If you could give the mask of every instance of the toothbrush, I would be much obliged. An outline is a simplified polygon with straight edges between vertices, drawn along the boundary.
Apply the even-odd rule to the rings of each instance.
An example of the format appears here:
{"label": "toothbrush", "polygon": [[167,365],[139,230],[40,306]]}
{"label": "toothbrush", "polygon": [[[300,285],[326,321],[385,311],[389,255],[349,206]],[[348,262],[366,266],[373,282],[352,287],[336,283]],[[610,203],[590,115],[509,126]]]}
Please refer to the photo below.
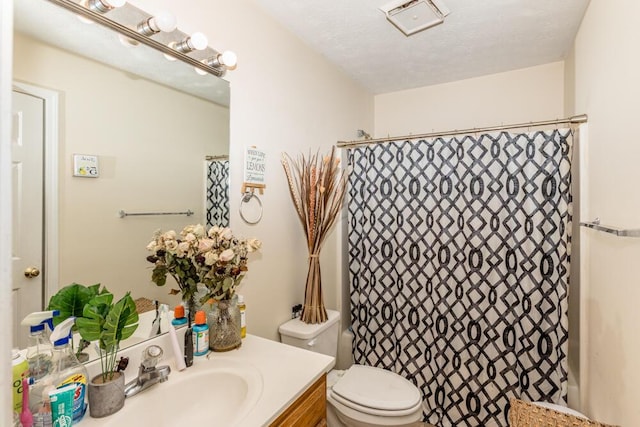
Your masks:
{"label": "toothbrush", "polygon": [[154,337],[159,334],[160,334],[161,330],[160,329],[160,319],[159,304],[158,300],[155,300],[155,318],[152,323],[151,331],[149,337],[150,338]]}
{"label": "toothbrush", "polygon": [[22,403],[22,411],[20,415],[20,421],[23,427],[33,427],[33,416],[29,408],[29,382],[27,378],[23,378],[22,383],[23,388]]}

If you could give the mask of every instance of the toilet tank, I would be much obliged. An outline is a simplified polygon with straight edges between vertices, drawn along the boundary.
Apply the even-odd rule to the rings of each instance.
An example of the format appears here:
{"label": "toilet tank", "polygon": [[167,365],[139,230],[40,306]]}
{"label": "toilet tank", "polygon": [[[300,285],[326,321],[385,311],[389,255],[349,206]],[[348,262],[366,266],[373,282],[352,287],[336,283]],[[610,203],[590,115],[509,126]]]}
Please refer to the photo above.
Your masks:
{"label": "toilet tank", "polygon": [[339,320],[340,316],[339,312],[332,310],[327,310],[328,320],[323,323],[317,324],[306,324],[297,318],[286,322],[279,327],[279,331],[282,343],[309,350],[331,356],[335,358],[337,355],[339,332]]}

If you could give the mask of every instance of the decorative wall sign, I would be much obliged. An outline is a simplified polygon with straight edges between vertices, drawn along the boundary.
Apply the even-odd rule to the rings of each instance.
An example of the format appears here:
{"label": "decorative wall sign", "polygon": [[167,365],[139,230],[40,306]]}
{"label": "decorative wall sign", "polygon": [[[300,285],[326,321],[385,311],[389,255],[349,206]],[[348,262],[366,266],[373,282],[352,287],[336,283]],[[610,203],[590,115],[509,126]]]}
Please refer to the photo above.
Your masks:
{"label": "decorative wall sign", "polygon": [[244,171],[244,176],[242,188],[242,192],[243,194],[250,189],[252,191],[257,187],[262,195],[263,189],[266,188],[265,174],[266,168],[266,153],[254,146],[247,148],[245,152]]}
{"label": "decorative wall sign", "polygon": [[74,154],[73,159],[74,159],[73,168],[73,176],[95,178],[99,177],[98,158],[97,156],[91,155]]}

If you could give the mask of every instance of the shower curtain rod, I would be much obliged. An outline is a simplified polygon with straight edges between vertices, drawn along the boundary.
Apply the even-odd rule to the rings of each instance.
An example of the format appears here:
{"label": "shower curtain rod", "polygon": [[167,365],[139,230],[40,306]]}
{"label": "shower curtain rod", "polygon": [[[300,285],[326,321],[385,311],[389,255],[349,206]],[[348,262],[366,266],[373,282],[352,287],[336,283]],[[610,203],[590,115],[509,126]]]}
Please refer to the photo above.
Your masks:
{"label": "shower curtain rod", "polygon": [[366,145],[373,144],[404,140],[432,138],[436,137],[458,135],[469,134],[519,128],[550,126],[564,124],[577,124],[586,123],[588,118],[586,114],[572,116],[568,118],[516,124],[495,126],[487,127],[445,131],[403,136],[371,139],[352,141],[338,141],[337,148],[349,148]]}
{"label": "shower curtain rod", "polygon": [[229,160],[229,156],[227,155],[207,155],[205,158],[206,161]]}

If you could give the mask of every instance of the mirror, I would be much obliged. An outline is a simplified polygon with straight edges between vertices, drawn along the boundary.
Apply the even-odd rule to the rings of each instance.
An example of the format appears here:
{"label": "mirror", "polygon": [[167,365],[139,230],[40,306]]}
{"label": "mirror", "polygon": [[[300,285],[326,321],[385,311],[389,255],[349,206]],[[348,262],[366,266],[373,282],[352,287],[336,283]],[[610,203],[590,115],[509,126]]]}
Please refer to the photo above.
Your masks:
{"label": "mirror", "polygon": [[[133,46],[121,42],[117,34],[97,24],[86,24],[73,14],[45,0],[15,0],[14,81],[59,93],[59,136],[56,160],[58,167],[58,224],[46,224],[58,228],[58,246],[44,249],[57,252],[59,261],[57,280],[45,290],[45,305],[58,288],[75,282],[87,285],[100,283],[112,292],[117,299],[130,290],[134,299],[144,298],[143,303],[156,300],[173,308],[181,300],[168,294],[173,282],[159,289],[151,280],[151,265],[146,260],[146,246],[157,229],[179,231],[188,224],[207,223],[207,180],[208,162],[227,162],[229,134],[229,83],[212,75],[198,75],[191,65],[177,61],[169,61],[161,53],[141,44]],[[98,176],[94,178],[74,176],[74,155],[96,156],[98,161]],[[147,338],[151,325],[141,324],[133,343]],[[151,213],[159,215],[120,215],[120,211],[127,213]],[[25,337],[29,331],[23,326],[18,334]],[[191,216],[171,214],[192,211]],[[225,214],[216,211],[214,220]],[[228,203],[228,198],[215,204]]]}

